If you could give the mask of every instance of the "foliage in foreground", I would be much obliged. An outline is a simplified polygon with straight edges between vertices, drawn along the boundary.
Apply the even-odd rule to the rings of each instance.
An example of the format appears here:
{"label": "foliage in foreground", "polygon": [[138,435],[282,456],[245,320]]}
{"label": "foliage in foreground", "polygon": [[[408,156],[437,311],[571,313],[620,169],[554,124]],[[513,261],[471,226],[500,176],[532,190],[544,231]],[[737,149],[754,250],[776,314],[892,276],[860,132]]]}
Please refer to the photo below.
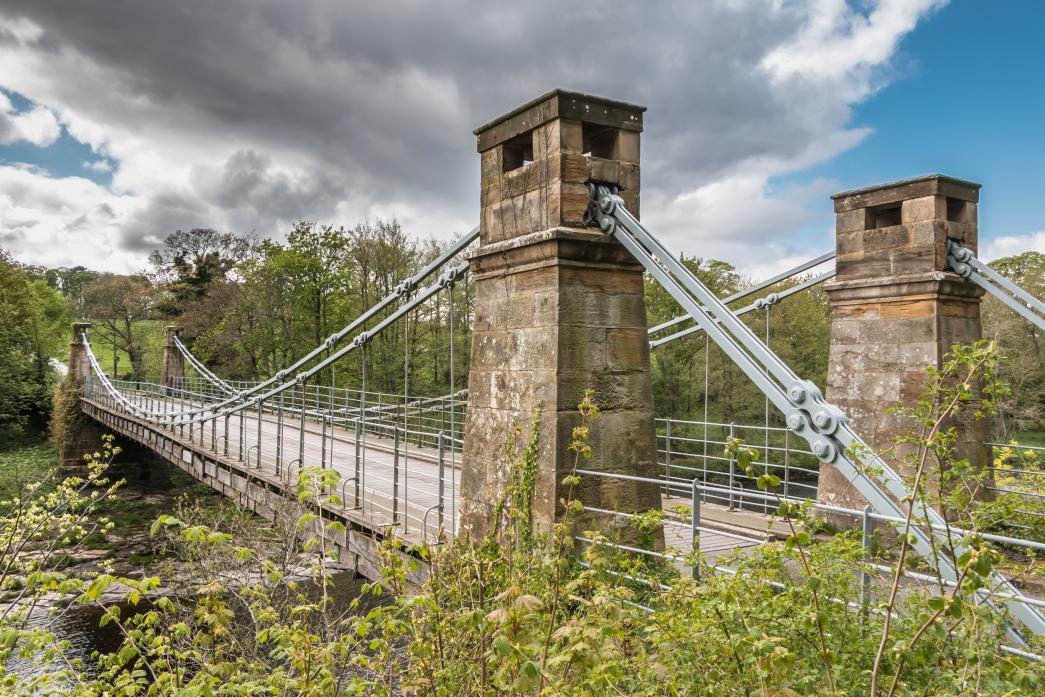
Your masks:
{"label": "foliage in foreground", "polygon": [[[272,535],[257,539],[186,512],[160,518],[153,527],[185,565],[184,581],[169,580],[171,595],[157,593],[159,578],[65,578],[48,539],[76,545],[90,511],[113,493],[102,477],[107,455],[94,457],[89,480],[69,480],[52,495],[22,497],[2,521],[5,539],[19,541],[17,553],[4,555],[3,587],[14,601],[0,618],[1,661],[18,654],[49,668],[31,677],[4,674],[0,687],[6,694],[159,695],[667,695],[1036,694],[1044,686],[1041,665],[998,650],[1007,642],[1005,617],[989,606],[972,602],[976,591],[994,593],[991,576],[1002,557],[975,533],[949,536],[960,579],[943,593],[910,584],[869,564],[858,538],[851,534],[818,539],[819,523],[807,508],[782,501],[778,514],[792,527],[790,537],[728,561],[729,572],[694,557],[700,582],[671,562],[627,555],[609,544],[613,539],[584,522],[584,506],[571,495],[580,478],[573,472],[564,477],[566,518],[545,536],[529,516],[536,453],[532,432],[524,448],[507,447],[511,476],[494,534],[485,539],[409,550],[429,561],[429,577],[417,588],[416,560],[392,538],[382,546],[383,580],[349,603],[336,602],[330,577],[335,558],[328,541],[345,533],[343,526],[314,515],[315,502],[339,506],[337,473],[305,469],[298,480],[298,500],[282,512]],[[956,351],[911,415],[922,425],[904,444],[911,486],[920,501],[946,507],[975,525],[967,490],[981,477],[956,456],[953,420],[964,411],[988,409],[993,347],[982,345]],[[118,651],[97,657],[90,673],[43,624],[26,623],[32,607],[46,596],[104,608],[103,622],[118,625],[125,639]],[[910,511],[895,533],[897,542],[879,558],[911,570],[909,527],[918,522]],[[575,466],[589,456],[588,429],[599,412],[589,397],[579,406],[584,419],[572,434]],[[729,444],[742,466],[752,467],[752,452],[738,441]],[[924,482],[939,467],[950,485],[936,490]],[[773,474],[757,476],[765,491],[775,490]],[[871,596],[864,596],[860,572],[872,578]],[[25,555],[42,545],[51,556]],[[652,516],[637,519],[648,528]]]}

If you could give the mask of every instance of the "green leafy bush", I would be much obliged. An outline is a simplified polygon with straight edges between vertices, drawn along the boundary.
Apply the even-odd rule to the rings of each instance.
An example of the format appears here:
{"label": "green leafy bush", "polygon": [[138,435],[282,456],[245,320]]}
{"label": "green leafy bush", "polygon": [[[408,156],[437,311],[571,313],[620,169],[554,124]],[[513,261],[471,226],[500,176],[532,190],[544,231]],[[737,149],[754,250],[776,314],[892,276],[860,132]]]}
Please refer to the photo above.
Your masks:
{"label": "green leafy bush", "polygon": [[[73,660],[63,665],[64,645],[45,632],[27,626],[25,610],[0,615],[1,660],[18,653],[61,668],[28,679],[4,673],[0,686],[7,694],[158,695],[845,695],[1038,694],[1043,688],[1042,664],[1000,650],[1012,640],[1010,619],[1001,609],[977,601],[977,591],[994,592],[992,575],[1002,557],[975,532],[948,538],[959,580],[946,588],[907,582],[900,572],[915,568],[908,553],[915,501],[947,508],[962,517],[976,506],[961,486],[982,476],[956,462],[951,421],[957,408],[983,409],[983,371],[990,369],[992,346],[983,345],[956,352],[943,371],[930,377],[928,395],[912,412],[925,427],[907,441],[905,473],[914,496],[891,544],[872,559],[853,532],[826,537],[811,507],[781,500],[776,514],[790,526],[788,538],[712,564],[695,554],[639,562],[602,529],[578,530],[589,518],[573,494],[581,480],[576,471],[591,452],[587,434],[599,411],[589,395],[580,405],[582,421],[573,431],[574,471],[563,475],[565,517],[548,532],[535,527],[528,514],[536,442],[506,450],[512,483],[499,510],[505,519],[488,537],[407,548],[392,536],[381,547],[382,579],[349,603],[338,603],[332,591],[336,552],[328,541],[346,530],[316,513],[316,503],[340,505],[337,472],[304,468],[298,475],[296,500],[287,503],[270,535],[248,543],[247,533],[170,515],[159,517],[153,528],[187,563],[189,584],[174,597],[158,594],[159,578],[66,578],[40,562],[5,556],[4,587],[18,594],[18,608],[47,592],[104,608],[103,621],[119,627],[125,640],[117,650],[97,657],[93,675]],[[90,495],[71,479],[58,492],[28,505],[33,520],[54,521],[28,528],[17,507],[0,522],[8,540],[80,539],[75,516],[113,494],[101,477],[106,455],[91,456]],[[727,444],[741,467],[753,469],[754,456],[741,441]],[[650,514],[637,517],[638,532],[648,534],[664,521]],[[932,487],[925,482],[939,468],[954,486]],[[771,493],[780,482],[762,473],[758,485]],[[699,580],[679,568],[677,557],[697,567]],[[1027,649],[1042,652],[1043,642],[1036,637]],[[54,537],[63,526],[75,533]]]}

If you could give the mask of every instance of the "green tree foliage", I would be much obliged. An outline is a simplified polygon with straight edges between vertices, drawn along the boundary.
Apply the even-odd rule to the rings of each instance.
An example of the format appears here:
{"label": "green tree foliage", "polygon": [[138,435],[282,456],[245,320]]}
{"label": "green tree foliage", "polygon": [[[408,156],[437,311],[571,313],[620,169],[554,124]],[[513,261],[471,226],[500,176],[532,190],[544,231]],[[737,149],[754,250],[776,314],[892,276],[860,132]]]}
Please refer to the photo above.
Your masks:
{"label": "green tree foliage", "polygon": [[63,267],[44,270],[42,274],[50,287],[58,291],[66,298],[70,308],[70,314],[75,317],[84,317],[84,289],[102,275],[100,272],[89,270],[82,266],[75,267]]}
{"label": "green tree foliage", "polygon": [[[703,421],[706,399],[708,420],[720,423],[762,423],[765,417],[765,399],[755,386],[702,331],[655,348],[651,354],[657,416]],[[830,311],[826,296],[818,287],[788,297],[765,309],[751,312],[743,316],[743,321],[801,376],[823,387],[826,378],[830,317]],[[681,260],[716,296],[726,297],[751,284],[730,265],[718,260],[685,259]],[[656,281],[648,278],[646,288],[648,322],[652,326],[683,314],[683,310]],[[779,292],[804,280],[800,278],[783,282],[731,304],[731,309],[736,310],[772,293]],[[656,334],[661,337],[692,325],[687,322]],[[778,425],[779,416],[772,408],[769,415],[773,423]]]}
{"label": "green tree foliage", "polygon": [[214,286],[229,280],[229,275],[239,263],[249,258],[253,242],[248,238],[205,228],[196,228],[188,231],[178,230],[167,237],[162,247],[152,252],[149,259],[152,270],[152,282],[163,289],[163,295],[157,299],[158,309],[170,316],[180,315],[193,303],[209,293]]}
{"label": "green tree foliage", "polygon": [[[1000,375],[1012,388],[1011,395],[1001,403],[996,419],[995,432],[1003,439],[1014,431],[1030,430],[1037,431],[1045,430],[1045,335],[994,297],[987,294],[982,303],[982,316],[984,336],[994,339],[999,344],[1004,358],[1000,368]],[[1040,300],[1045,298],[1045,253],[1027,252],[1022,254],[997,260],[990,264],[992,268]]]}
{"label": "green tree foliage", "polygon": [[[404,232],[397,220],[377,221],[340,229],[307,222],[297,223],[285,244],[266,240],[255,247],[252,256],[235,267],[236,281],[212,289],[204,322],[184,325],[194,351],[212,363],[223,376],[236,379],[260,379],[277,373],[395,290],[399,284],[436,256],[443,248],[434,242],[417,242]],[[443,394],[449,389],[449,298],[442,294],[393,329],[374,337],[365,350],[368,389],[380,391]],[[455,289],[455,389],[463,388],[469,344],[470,285],[462,280]],[[333,379],[340,385],[360,385],[364,351],[356,359],[339,362],[335,375],[320,376],[325,383]],[[371,327],[385,316],[377,315],[366,327]]]}
{"label": "green tree foliage", "polygon": [[24,422],[31,419],[43,425],[49,412],[54,373],[50,359],[61,354],[63,340],[68,337],[66,308],[61,296],[41,278],[35,278],[0,249],[0,422]]}
{"label": "green tree foliage", "polygon": [[126,275],[104,274],[84,287],[82,312],[93,323],[92,338],[101,345],[112,346],[114,352],[122,350],[129,358],[130,365],[113,366],[115,375],[132,379],[142,379],[144,375],[145,350],[142,334],[143,330],[142,321],[148,319],[153,313],[154,290],[148,279],[141,275]]}

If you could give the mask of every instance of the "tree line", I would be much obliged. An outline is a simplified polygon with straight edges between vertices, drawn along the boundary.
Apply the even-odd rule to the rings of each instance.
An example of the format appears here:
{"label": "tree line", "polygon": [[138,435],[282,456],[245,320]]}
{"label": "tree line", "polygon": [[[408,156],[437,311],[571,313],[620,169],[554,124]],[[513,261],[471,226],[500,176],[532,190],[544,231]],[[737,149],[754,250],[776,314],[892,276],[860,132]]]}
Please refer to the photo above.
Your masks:
{"label": "tree line", "polygon": [[[0,367],[0,420],[45,413],[54,376],[47,359],[65,357],[69,320],[80,317],[93,323],[92,345],[105,369],[123,379],[155,381],[159,378],[163,325],[180,325],[184,342],[220,376],[234,380],[260,380],[278,373],[396,289],[398,285],[444,251],[447,243],[414,238],[393,218],[338,227],[303,221],[295,224],[283,243],[208,229],[178,230],[167,237],[140,273],[125,275],[93,271],[83,267],[48,269],[20,265],[5,253],[2,257],[0,351],[7,358]],[[452,298],[456,332],[449,332],[450,296],[442,292],[403,321],[372,339],[365,350],[318,377],[320,383],[359,388],[365,370],[368,390],[434,396],[449,392],[466,387],[473,288],[467,279],[458,282]],[[726,423],[779,424],[780,419],[752,382],[701,332],[656,348],[651,355],[657,416]],[[984,335],[997,341],[1006,359],[998,372],[1013,388],[995,416],[999,437],[1021,430],[1041,430],[1045,403],[1045,368],[1041,333],[989,296],[983,303]],[[743,316],[745,323],[801,375],[823,387],[826,378],[831,311],[824,291],[815,287]],[[686,257],[682,261],[714,292],[723,298],[752,284],[727,261]],[[1030,252],[991,263],[994,268],[1038,297],[1045,296],[1045,254]],[[651,326],[681,314],[677,303],[651,278],[646,287],[647,317]],[[805,279],[780,283],[733,305],[735,309]]]}

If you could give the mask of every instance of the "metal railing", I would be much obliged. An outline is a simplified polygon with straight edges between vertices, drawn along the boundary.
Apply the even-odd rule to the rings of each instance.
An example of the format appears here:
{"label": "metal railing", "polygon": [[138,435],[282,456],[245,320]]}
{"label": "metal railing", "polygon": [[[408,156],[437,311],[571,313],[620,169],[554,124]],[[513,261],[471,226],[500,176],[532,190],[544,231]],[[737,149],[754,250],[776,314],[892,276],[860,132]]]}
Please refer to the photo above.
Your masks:
{"label": "metal railing", "polygon": [[[296,411],[303,407],[315,418],[322,416],[333,419],[339,423],[365,416],[367,420],[382,424],[385,429],[394,423],[409,436],[409,441],[423,447],[437,447],[435,434],[443,432],[458,442],[463,439],[465,413],[467,406],[467,390],[461,390],[452,395],[424,396],[394,394],[325,385],[309,385],[303,389],[290,390],[275,401],[288,411]],[[226,395],[205,379],[193,375],[175,379],[174,388],[207,400],[218,400]],[[249,390],[259,383],[250,381],[226,380],[226,384],[237,390]]]}
{"label": "metal railing", "polygon": [[[998,497],[1012,497],[1020,500],[1022,507],[1014,509],[1016,514],[1045,520],[1045,447],[1011,443],[989,442],[991,467],[993,475],[993,485],[986,487]],[[1029,527],[1014,523],[1009,523],[1014,527]]]}
{"label": "metal railing", "polygon": [[[371,522],[376,530],[394,526],[400,535],[435,540],[441,529],[452,536],[456,532],[461,440],[448,432],[404,426],[395,419],[397,413],[372,403],[367,392],[363,410],[352,413],[319,410],[308,396],[302,402],[257,404],[252,412],[243,411],[216,417],[204,415],[164,427],[184,440],[249,469],[267,472],[293,488],[304,466],[338,470],[340,476],[343,507]],[[147,382],[109,381],[127,401],[141,408],[177,416],[189,410],[212,404],[216,397],[180,387],[167,387]],[[126,411],[125,406],[92,374],[85,382],[85,396],[115,411]]]}
{"label": "metal railing", "polygon": [[[780,493],[785,499],[816,500],[820,465],[819,460],[802,439],[797,438],[785,427],[693,420],[661,418],[655,420],[657,428],[658,458],[664,480],[686,483],[695,478],[705,485],[714,485],[728,491],[702,492],[701,501],[739,509],[768,513],[775,507],[764,501],[754,501],[737,494],[756,489],[757,474],[772,473],[781,479]],[[1013,496],[1028,504],[1038,502],[1037,509],[1045,508],[1040,503],[1045,501],[1045,447],[988,441],[993,483],[984,488],[996,494]],[[724,454],[728,438],[737,438],[758,454],[753,464],[756,476],[751,476],[737,467],[735,458]],[[1045,512],[1025,506],[1016,513],[1045,518]],[[1001,455],[1005,464],[996,464]]]}
{"label": "metal railing", "polygon": [[[707,556],[702,553],[702,537],[718,536],[735,540],[742,546],[752,547],[768,544],[769,538],[755,535],[747,536],[706,525],[700,505],[703,501],[734,497],[742,508],[763,505],[776,509],[783,497],[773,492],[730,488],[693,479],[689,481],[669,480],[608,472],[579,469],[575,473],[583,478],[613,480],[652,484],[664,487],[668,495],[690,501],[689,510],[674,508],[675,515],[662,517],[663,537],[660,549],[615,541],[612,534],[593,538],[585,534],[575,534],[575,539],[583,544],[600,544],[627,554],[655,558],[673,566],[681,572],[697,578],[702,567],[717,573],[734,574],[738,572],[732,554]],[[813,511],[847,517],[862,531],[863,560],[853,560],[853,570],[859,579],[859,598],[856,602],[833,598],[834,602],[845,602],[856,612],[874,612],[875,596],[882,597],[896,569],[895,561],[886,554],[875,554],[873,533],[876,523],[902,527],[905,518],[873,512],[871,505],[861,510],[812,502],[808,504]],[[992,544],[1005,546],[1030,558],[1045,551],[1045,542],[977,531],[980,538]],[[905,566],[901,571],[905,583],[942,594],[954,588],[955,582],[943,576],[926,574]],[[1045,599],[1010,589],[997,589],[993,597],[1038,609],[1045,608]],[[971,532],[944,522],[932,526],[935,533],[945,539],[960,539]],[[655,586],[670,591],[659,574],[646,578],[635,576],[633,571],[626,579],[645,587]],[[585,505],[584,510],[608,516],[633,519],[643,514],[606,510]],[[1042,662],[1045,656],[1003,644],[1000,650]],[[785,590],[785,582],[767,579],[771,585]]]}
{"label": "metal railing", "polygon": [[672,419],[657,419],[658,443],[658,458],[665,482],[687,483],[697,479],[704,485],[715,485],[715,490],[702,490],[700,500],[729,507],[767,513],[776,508],[765,501],[754,501],[739,495],[746,490],[756,490],[756,479],[737,467],[736,458],[725,454],[726,439],[738,438],[759,454],[753,464],[757,474],[769,472],[781,478],[781,494],[788,499],[816,499],[819,471],[819,460],[802,440],[794,437],[788,429],[780,427]]}

